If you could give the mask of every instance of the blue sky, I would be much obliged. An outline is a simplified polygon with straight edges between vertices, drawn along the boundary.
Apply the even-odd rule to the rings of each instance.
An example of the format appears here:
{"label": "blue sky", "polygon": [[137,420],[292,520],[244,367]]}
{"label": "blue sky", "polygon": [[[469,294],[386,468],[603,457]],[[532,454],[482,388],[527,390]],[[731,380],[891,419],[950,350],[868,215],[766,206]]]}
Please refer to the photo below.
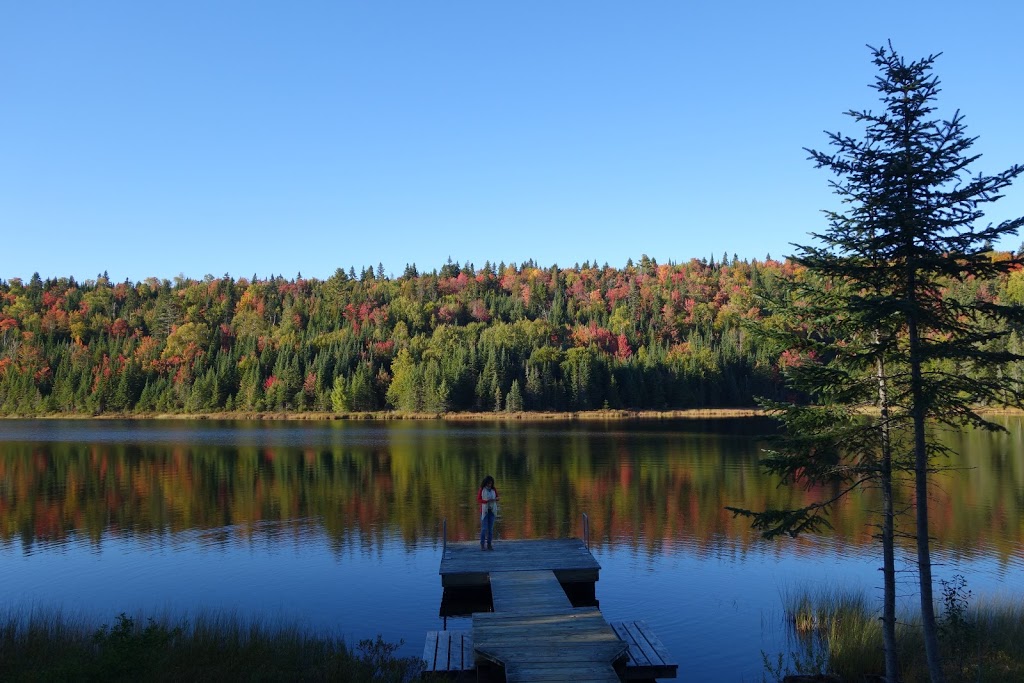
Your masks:
{"label": "blue sky", "polygon": [[[942,107],[960,108],[983,156],[975,170],[991,173],[1024,160],[1021,106],[1024,99],[1024,60],[1017,47],[1024,2],[875,2],[609,2],[601,0],[278,2],[211,0],[92,2],[0,0],[0,278],[71,275],[84,280],[107,270],[113,280],[212,275],[328,277],[337,269],[382,264],[397,276],[408,262],[428,271],[452,260],[572,265],[586,260],[618,266],[646,254],[662,262],[737,253],[741,257],[783,256],[824,226],[819,210],[836,206],[824,171],[813,169],[802,147],[827,148],[824,131],[858,132],[842,111],[877,107],[868,44],[892,43],[910,59],[942,51],[935,71],[943,82]],[[1024,214],[1024,182],[1019,182],[987,215],[993,222]]]}

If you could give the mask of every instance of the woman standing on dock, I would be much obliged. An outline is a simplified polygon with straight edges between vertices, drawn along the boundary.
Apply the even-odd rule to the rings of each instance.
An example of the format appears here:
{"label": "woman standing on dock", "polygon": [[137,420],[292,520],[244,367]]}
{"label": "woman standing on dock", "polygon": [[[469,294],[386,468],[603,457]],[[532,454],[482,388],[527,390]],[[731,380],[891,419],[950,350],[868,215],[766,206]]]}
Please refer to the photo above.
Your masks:
{"label": "woman standing on dock", "polygon": [[481,513],[481,529],[480,540],[481,550],[493,550],[492,541],[494,524],[496,516],[498,495],[493,476],[487,475],[483,480],[478,495]]}

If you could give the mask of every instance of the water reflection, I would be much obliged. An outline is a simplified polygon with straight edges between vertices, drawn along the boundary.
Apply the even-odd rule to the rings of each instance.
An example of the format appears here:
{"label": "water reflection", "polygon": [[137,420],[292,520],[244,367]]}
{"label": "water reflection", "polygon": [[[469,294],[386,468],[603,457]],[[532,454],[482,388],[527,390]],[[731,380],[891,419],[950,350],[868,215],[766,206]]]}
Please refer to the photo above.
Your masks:
{"label": "water reflection", "polygon": [[[831,492],[779,486],[757,466],[768,422],[746,420],[710,422],[641,423],[564,426],[511,423],[461,425],[438,422],[350,423],[282,423],[18,421],[0,425],[0,542],[20,544],[26,553],[39,544],[49,548],[78,533],[98,544],[109,535],[152,538],[201,530],[195,542],[214,545],[301,537],[315,519],[333,546],[379,544],[385,534],[396,533],[408,544],[439,539],[439,520],[447,519],[450,539],[469,539],[477,532],[472,497],[484,473],[496,476],[503,498],[500,532],[509,537],[555,537],[576,534],[582,512],[589,513],[593,544],[629,547],[655,554],[682,547],[698,554],[744,552],[761,542],[743,519],[735,519],[724,507],[739,504],[756,509],[798,505]],[[1010,434],[977,432],[946,434],[947,443],[958,454],[932,486],[933,529],[944,549],[958,556],[995,555],[1004,563],[1020,559],[1024,495],[1020,417],[1005,418]],[[854,549],[873,545],[873,513],[880,508],[877,492],[869,490],[838,505],[831,519],[836,531],[827,542]],[[820,551],[822,539],[797,540],[787,551]],[[912,487],[905,481],[899,491],[904,501],[911,501]]]}

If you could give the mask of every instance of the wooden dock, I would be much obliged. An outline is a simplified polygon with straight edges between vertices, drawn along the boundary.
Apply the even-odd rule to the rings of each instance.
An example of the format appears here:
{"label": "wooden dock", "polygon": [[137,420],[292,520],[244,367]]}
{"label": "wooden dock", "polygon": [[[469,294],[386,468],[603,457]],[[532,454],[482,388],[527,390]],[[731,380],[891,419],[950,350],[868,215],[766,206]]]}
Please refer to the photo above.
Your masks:
{"label": "wooden dock", "polygon": [[503,541],[492,551],[481,551],[477,543],[446,544],[439,573],[446,591],[490,589],[492,610],[472,613],[472,631],[441,631],[428,633],[423,655],[427,672],[465,674],[472,668],[485,679],[489,670],[501,669],[507,683],[563,681],[605,683],[676,676],[677,665],[670,662],[662,644],[641,621],[609,624],[595,606],[574,607],[566,591],[569,587],[589,584],[589,593],[593,597],[593,584],[598,580],[600,566],[583,543],[579,539]]}

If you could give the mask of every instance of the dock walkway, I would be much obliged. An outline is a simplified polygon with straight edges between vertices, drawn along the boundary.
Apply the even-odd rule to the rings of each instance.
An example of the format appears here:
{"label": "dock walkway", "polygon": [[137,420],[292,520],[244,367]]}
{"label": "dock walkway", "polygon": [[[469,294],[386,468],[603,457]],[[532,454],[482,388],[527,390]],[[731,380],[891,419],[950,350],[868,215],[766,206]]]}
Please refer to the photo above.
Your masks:
{"label": "dock walkway", "polygon": [[553,571],[548,570],[530,571],[500,571],[490,574],[490,585],[494,612],[516,612],[526,614],[544,613],[567,609],[572,609],[572,605]]}

